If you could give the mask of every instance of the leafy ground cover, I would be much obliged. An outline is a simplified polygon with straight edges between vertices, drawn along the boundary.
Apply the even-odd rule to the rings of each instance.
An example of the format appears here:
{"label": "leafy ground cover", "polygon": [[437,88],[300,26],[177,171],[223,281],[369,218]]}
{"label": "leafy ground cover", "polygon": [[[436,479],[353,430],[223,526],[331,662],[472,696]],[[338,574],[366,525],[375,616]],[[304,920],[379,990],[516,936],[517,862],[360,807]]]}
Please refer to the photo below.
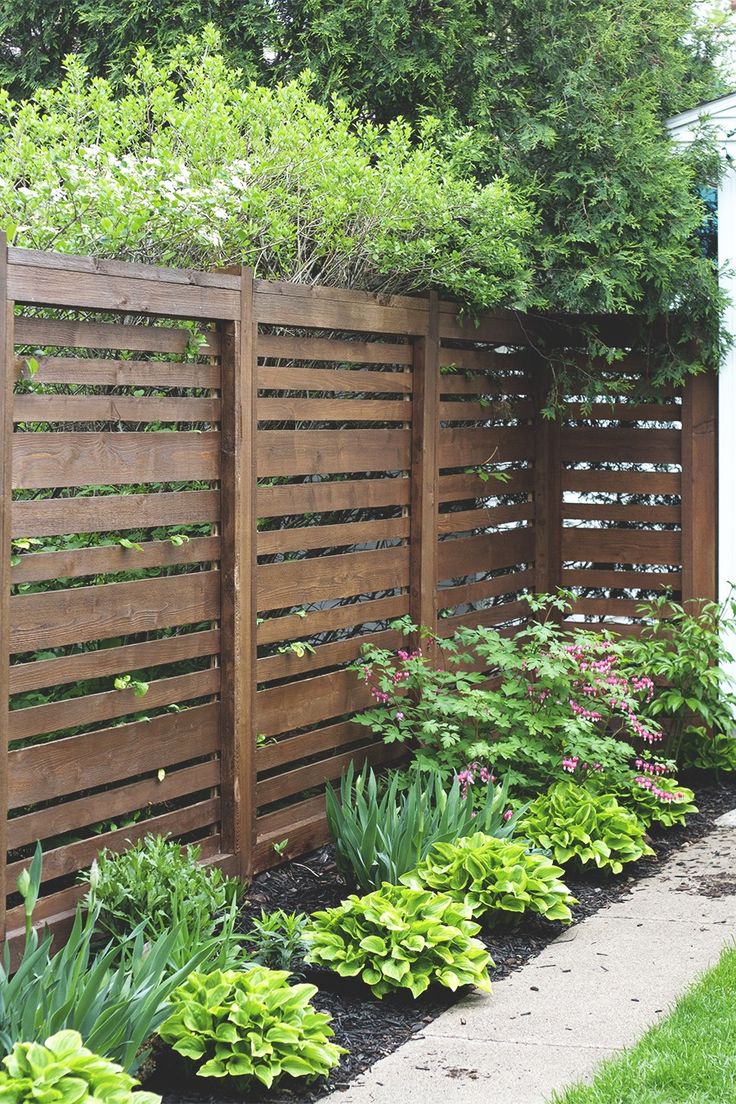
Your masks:
{"label": "leafy ground cover", "polygon": [[[387,995],[378,1001],[365,986],[351,979],[338,979],[326,971],[313,970],[306,979],[320,986],[313,1003],[318,1010],[331,1013],[335,1043],[348,1050],[328,1081],[300,1088],[299,1099],[310,1102],[348,1083],[380,1058],[396,1049],[459,998],[446,989],[433,989],[415,1002],[410,995]],[[684,846],[710,832],[716,817],[736,804],[736,780],[731,774],[722,783],[696,778],[700,812],[689,818],[687,823],[658,833],[652,838],[656,856],[644,859],[617,878],[598,871],[573,873],[565,878],[567,886],[577,902],[572,909],[574,924],[627,893],[635,878],[656,874],[659,864]],[[308,912],[337,906],[349,890],[335,862],[334,849],[330,845],[303,859],[257,876],[243,904],[241,927],[245,930],[265,911],[281,908]],[[528,913],[517,924],[482,930],[479,934],[495,963],[490,972],[492,984],[524,965],[558,935],[561,926]],[[209,1086],[198,1081],[175,1057],[160,1051],[156,1071],[145,1087],[163,1093],[164,1104],[217,1104],[230,1099],[222,1083]],[[275,1104],[294,1100],[293,1087],[280,1086],[270,1091],[267,1099]]]}
{"label": "leafy ground cover", "polygon": [[660,1104],[723,1104],[736,1098],[736,947],[725,950],[718,965],[703,976],[678,1002],[669,1016],[653,1028],[632,1048],[619,1057],[605,1063],[591,1084],[574,1086],[562,1095],[554,1098],[556,1104]]}

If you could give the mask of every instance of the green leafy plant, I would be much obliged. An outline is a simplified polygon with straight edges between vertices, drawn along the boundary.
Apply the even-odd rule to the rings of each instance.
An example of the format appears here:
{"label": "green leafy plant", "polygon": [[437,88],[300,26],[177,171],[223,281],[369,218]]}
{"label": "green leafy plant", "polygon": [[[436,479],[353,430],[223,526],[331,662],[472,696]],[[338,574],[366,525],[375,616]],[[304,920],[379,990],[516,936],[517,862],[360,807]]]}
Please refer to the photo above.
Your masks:
{"label": "green leafy plant", "polygon": [[328,824],[335,846],[336,861],[343,874],[362,890],[378,889],[384,882],[397,884],[401,876],[415,867],[435,842],[452,840],[479,830],[506,839],[513,834],[519,814],[505,816],[508,806],[508,782],[498,787],[489,779],[476,810],[472,795],[464,792],[457,777],[447,791],[437,771],[415,771],[407,780],[396,771],[387,782],[379,779],[366,762],[357,777],[352,762],[341,780],[339,801],[331,786],[325,791]]}
{"label": "green leafy plant", "polygon": [[207,974],[193,973],[172,997],[173,1011],[159,1029],[160,1036],[180,1054],[201,1064],[196,1072],[203,1077],[233,1077],[245,1088],[255,1080],[269,1088],[285,1074],[293,1077],[313,1079],[328,1074],[345,1050],[330,1041],[333,1035],[328,1014],[315,1011],[310,1001],[317,991],[314,985],[288,983],[288,973],[255,966],[244,972],[218,971]]}
{"label": "green leafy plant", "polygon": [[199,861],[200,849],[150,835],[121,853],[104,852],[99,855],[91,873],[87,905],[96,912],[98,929],[120,939],[140,924],[147,939],[152,939],[175,928],[179,938],[173,950],[177,966],[188,960],[192,951],[214,937],[218,959],[211,965],[235,965],[242,956],[239,936],[236,931],[239,881],[225,877],[218,868],[202,866]]}
{"label": "green leafy plant", "polygon": [[[654,682],[649,676],[621,670],[623,644],[589,631],[563,629],[557,621],[570,610],[569,598],[563,591],[555,596],[526,596],[533,619],[511,637],[487,627],[463,627],[450,639],[434,639],[432,649],[391,651],[366,645],[358,670],[377,704],[354,719],[382,736],[386,744],[405,743],[412,749],[417,765],[440,770],[447,778],[476,762],[488,764],[498,776],[508,780],[515,794],[533,795],[568,774],[598,773],[609,786],[634,780],[634,742],[646,746],[662,738],[658,724],[646,713]],[[393,626],[408,635],[418,631],[409,619],[402,619]],[[496,685],[488,686],[487,669],[498,674]]]}
{"label": "green leafy plant", "polygon": [[284,970],[294,973],[305,951],[303,933],[309,919],[305,913],[288,913],[281,909],[269,913],[262,909],[260,918],[254,918],[245,936],[250,960],[258,964],[277,970]]}
{"label": "green leafy plant", "polygon": [[644,775],[634,783],[625,794],[616,794],[618,800],[633,811],[639,821],[647,827],[656,824],[666,828],[685,823],[687,816],[699,812],[694,802],[695,794],[691,789],[678,783],[676,779],[658,775],[654,777]]}
{"label": "green leafy plant", "polygon": [[471,908],[444,895],[386,883],[380,889],[362,897],[353,894],[335,908],[315,912],[304,934],[309,948],[306,961],[334,971],[342,977],[356,977],[363,981],[379,999],[392,990],[408,989],[416,999],[432,982],[454,990],[466,984],[490,992],[488,967],[493,964],[483,944],[474,938],[481,928],[471,920]]}
{"label": "green leafy plant", "polygon": [[43,1043],[17,1043],[3,1061],[4,1069],[0,1071],[0,1101],[4,1104],[160,1104],[161,1097],[154,1093],[141,1091],[134,1088],[138,1083],[117,1064],[102,1056],[96,1054],[83,1045],[81,1035],[72,1029],[55,1033]]}
{"label": "green leafy plant", "polygon": [[435,844],[416,870],[402,876],[401,882],[414,889],[425,889],[445,894],[469,907],[473,918],[478,919],[489,913],[505,912],[516,913],[533,912],[549,920],[571,921],[570,906],[576,902],[562,880],[563,870],[542,854],[528,852],[524,843],[496,839],[479,832],[453,842]]}
{"label": "green leafy plant", "polygon": [[210,955],[212,947],[206,944],[196,949],[179,969],[171,968],[171,960],[180,935],[175,927],[147,943],[140,926],[120,943],[113,941],[95,955],[93,946],[98,914],[94,909],[86,913],[78,907],[69,937],[57,953],[51,953],[52,935],[47,929],[40,939],[33,926],[33,916],[42,876],[42,854],[39,846],[29,869],[18,880],[18,889],[25,903],[26,937],[20,963],[13,973],[7,943],[0,972],[0,1049],[7,1055],[16,1043],[41,1041],[63,1030],[77,1030],[93,1052],[118,1062],[126,1072],[133,1073],[148,1054],[144,1045],[168,1014],[170,993]]}
{"label": "green leafy plant", "polygon": [[550,851],[555,861],[563,865],[574,860],[584,866],[590,863],[619,874],[625,864],[655,853],[646,842],[644,826],[633,813],[622,807],[613,795],[595,793],[584,786],[569,781],[557,783],[533,801],[519,829],[537,846]]}
{"label": "green leafy plant", "polygon": [[733,662],[730,646],[736,632],[736,600],[730,599],[724,603],[693,603],[687,606],[679,605],[664,597],[639,606],[637,612],[643,619],[642,634],[627,641],[622,659],[631,671],[644,668],[656,682],[656,689],[648,711],[666,731],[666,754],[686,765],[718,766],[722,769],[733,769],[736,764],[736,747],[729,744],[736,722],[736,695],[729,687],[725,667]]}

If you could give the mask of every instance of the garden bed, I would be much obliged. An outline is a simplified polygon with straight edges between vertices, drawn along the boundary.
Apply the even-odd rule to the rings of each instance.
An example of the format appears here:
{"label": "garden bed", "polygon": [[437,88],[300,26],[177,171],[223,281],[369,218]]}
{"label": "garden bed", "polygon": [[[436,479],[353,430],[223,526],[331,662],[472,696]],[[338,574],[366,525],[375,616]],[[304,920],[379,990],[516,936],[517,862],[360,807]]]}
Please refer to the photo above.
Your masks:
{"label": "garden bed", "polygon": [[[270,1094],[262,1089],[251,1095],[230,1094],[218,1085],[213,1093],[204,1081],[184,1072],[165,1050],[159,1054],[156,1070],[146,1087],[162,1093],[166,1104],[210,1104],[235,1098],[275,1102],[298,1099],[313,1102],[331,1090],[343,1088],[369,1066],[398,1047],[459,998],[445,990],[428,993],[416,1001],[407,996],[388,996],[379,1002],[362,983],[336,981],[321,972],[306,977],[321,988],[314,1004],[332,1015],[336,1042],[349,1050],[331,1077],[312,1086],[287,1087],[284,1082]],[[689,824],[652,835],[656,858],[643,859],[629,872],[617,878],[601,874],[567,875],[566,882],[578,902],[573,911],[576,923],[626,894],[634,881],[650,876],[664,859],[711,831],[717,816],[736,805],[736,778],[727,775],[721,783],[687,778],[696,790],[700,812],[689,819]],[[243,912],[244,924],[263,910],[309,911],[334,906],[350,892],[334,864],[331,848],[326,846],[301,861],[292,862],[256,877],[248,893]],[[563,930],[563,926],[528,915],[514,928],[484,932],[483,937],[496,964],[490,975],[495,982],[529,961]]]}

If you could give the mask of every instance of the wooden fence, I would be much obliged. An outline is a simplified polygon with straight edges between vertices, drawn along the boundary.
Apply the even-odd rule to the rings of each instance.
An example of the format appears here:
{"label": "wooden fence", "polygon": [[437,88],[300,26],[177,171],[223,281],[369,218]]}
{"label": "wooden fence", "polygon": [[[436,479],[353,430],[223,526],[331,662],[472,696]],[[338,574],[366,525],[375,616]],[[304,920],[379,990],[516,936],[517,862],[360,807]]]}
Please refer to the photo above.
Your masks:
{"label": "wooden fence", "polygon": [[[588,410],[572,399],[559,423],[539,416],[549,378],[536,350],[547,321],[498,313],[464,324],[450,302],[254,281],[250,273],[196,273],[5,248],[0,251],[5,360],[0,461],[0,699],[6,701],[1,801],[3,930],[12,936],[23,924],[14,882],[37,838],[46,852],[40,917],[61,925],[81,892],[78,877],[101,847],[119,848],[153,830],[199,842],[206,859],[245,876],[286,856],[305,852],[325,839],[323,787],[338,778],[351,758],[385,761],[387,750],[349,717],[370,703],[366,690],[348,666],[365,641],[398,646],[390,621],[405,614],[444,633],[465,622],[511,628],[525,620],[524,593],[566,585],[580,597],[575,614],[631,631],[637,599],[671,587],[677,597],[712,597],[715,589],[715,388],[707,376],[656,404],[599,403]],[[609,333],[625,348],[626,320],[612,320]],[[615,371],[636,370],[631,357]]]}

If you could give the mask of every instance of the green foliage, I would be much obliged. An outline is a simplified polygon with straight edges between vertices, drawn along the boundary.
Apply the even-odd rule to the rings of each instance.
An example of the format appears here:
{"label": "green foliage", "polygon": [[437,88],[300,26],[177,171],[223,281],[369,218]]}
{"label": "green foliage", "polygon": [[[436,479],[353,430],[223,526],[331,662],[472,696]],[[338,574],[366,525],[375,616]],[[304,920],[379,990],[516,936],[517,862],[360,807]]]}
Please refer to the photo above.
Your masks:
{"label": "green foliage", "polygon": [[[707,156],[707,142],[687,153],[674,148],[663,122],[669,115],[730,90],[718,66],[733,37],[733,16],[707,21],[692,0],[620,0],[579,0],[575,4],[549,0],[505,0],[472,4],[469,0],[289,0],[277,73],[289,73],[309,64],[317,94],[341,93],[370,118],[437,116],[453,157],[483,179],[500,172],[533,199],[541,224],[529,254],[535,269],[534,304],[571,312],[642,312],[650,319],[668,313],[667,349],[653,350],[642,333],[640,344],[651,358],[649,370],[658,382],[719,356],[715,323],[720,307],[713,264],[701,255],[698,235],[706,214],[696,186],[715,171]],[[685,342],[705,324],[707,347],[694,359]],[[563,361],[556,365],[561,390],[575,372]]]}
{"label": "green foliage", "polygon": [[[646,827],[657,824],[665,828],[685,824],[687,816],[699,812],[694,802],[695,794],[691,789],[678,783],[677,779],[659,776],[655,779],[641,779],[651,783],[651,787],[634,783],[628,792],[616,795],[621,804],[631,809],[642,824]],[[672,798],[660,796],[663,794],[672,794]]]}
{"label": "green foliage", "polygon": [[330,786],[326,791],[327,820],[335,846],[336,861],[343,874],[365,892],[379,888],[385,881],[397,885],[401,876],[415,867],[435,843],[453,840],[477,831],[504,838],[512,836],[519,813],[506,821],[508,783],[497,787],[489,781],[477,813],[471,793],[463,796],[457,778],[447,791],[437,771],[417,771],[410,777],[408,788],[404,789],[404,778],[395,772],[386,784],[381,782],[367,762],[356,778],[352,762],[341,781],[339,800]]}
{"label": "green foliage", "polygon": [[118,1065],[94,1053],[83,1045],[81,1036],[77,1031],[67,1030],[55,1034],[42,1043],[17,1043],[3,1061],[5,1069],[0,1071],[0,1101],[4,1104],[109,1104],[160,1104],[161,1097],[153,1093],[135,1090],[137,1082]]}
{"label": "green foliage", "polygon": [[[651,685],[619,671],[622,645],[588,631],[563,631],[553,617],[569,608],[564,595],[527,598],[535,620],[509,638],[490,628],[462,628],[450,639],[434,641],[434,654],[365,648],[359,671],[379,704],[354,718],[382,736],[386,743],[405,742],[412,748],[418,765],[455,773],[474,761],[488,764],[511,785],[514,793],[535,794],[571,770],[581,776],[594,771],[608,786],[633,781],[632,740],[660,739],[656,722],[641,723]],[[488,688],[484,669],[499,672],[499,685]],[[409,634],[417,629],[406,618],[393,625]],[[610,675],[617,679],[615,696],[611,695]]]}
{"label": "green foliage", "polygon": [[206,945],[197,949],[177,971],[169,965],[180,935],[175,928],[146,944],[142,930],[134,931],[121,945],[114,941],[97,954],[92,950],[97,918],[95,910],[85,914],[79,907],[68,940],[55,954],[51,951],[52,934],[47,929],[40,940],[31,923],[41,881],[41,851],[39,846],[29,871],[23,871],[17,886],[24,900],[27,934],[21,960],[15,972],[11,974],[9,948],[5,947],[0,974],[0,1049],[7,1055],[16,1043],[41,1041],[66,1029],[77,1030],[93,1052],[118,1062],[126,1072],[133,1073],[147,1056],[144,1045],[167,1015],[171,994],[192,969],[196,969],[212,950]]}
{"label": "green foliage", "polygon": [[174,929],[180,934],[173,953],[176,965],[183,965],[197,948],[217,935],[216,950],[219,965],[234,965],[241,956],[240,940],[235,932],[237,901],[240,885],[236,879],[226,879],[217,867],[199,864],[200,848],[191,845],[185,846],[162,837],[148,835],[121,853],[101,852],[91,872],[88,906],[96,911],[98,929],[118,939],[126,937],[132,929],[140,925],[147,939],[154,939]]}
{"label": "green foliage", "polygon": [[13,96],[30,97],[37,88],[57,82],[63,59],[69,53],[79,54],[94,76],[110,77],[116,85],[122,82],[138,48],[143,45],[157,57],[166,56],[187,34],[200,34],[209,22],[225,33],[228,62],[243,69],[243,78],[263,77],[269,69],[263,58],[263,46],[274,36],[274,8],[261,0],[159,0],[154,5],[147,0],[32,0],[23,7],[6,3],[0,11],[0,84],[10,87]]}
{"label": "green foliage", "polygon": [[535,913],[549,920],[571,921],[570,905],[576,902],[559,876],[564,872],[543,855],[528,852],[525,844],[496,839],[479,832],[453,842],[435,844],[416,870],[402,877],[402,883],[414,889],[427,889],[444,894],[470,907],[473,917],[478,919],[490,912]]}
{"label": "green foliage", "polygon": [[262,909],[260,918],[254,918],[245,937],[248,947],[250,961],[277,970],[288,971],[293,974],[299,968],[305,949],[303,934],[308,921],[307,915],[303,913],[286,913],[282,908],[269,913]]}
{"label": "green foliage", "polygon": [[624,864],[655,853],[646,842],[644,826],[633,813],[628,811],[610,794],[597,794],[569,780],[556,784],[533,801],[520,828],[536,846],[549,850],[556,861],[562,865],[574,861],[584,866],[590,863],[616,874],[621,872]]}
{"label": "green foliage", "polygon": [[458,171],[429,134],[415,134],[401,121],[383,127],[357,121],[345,103],[335,102],[329,111],[314,101],[304,80],[269,90],[253,85],[243,88],[220,54],[220,40],[209,30],[203,39],[186,43],[165,63],[144,52],[139,55],[120,98],[106,81],[90,79],[78,58],[70,64],[63,84],[20,106],[0,97],[0,221],[15,244],[206,269],[216,265],[250,264],[260,276],[392,291],[439,287],[475,305],[522,302],[529,286],[525,243],[533,225],[526,204],[500,177],[481,187]]}
{"label": "green foliage", "polygon": [[659,683],[648,711],[667,732],[666,752],[675,760],[684,759],[685,765],[716,766],[736,762],[736,756],[729,744],[736,722],[736,696],[730,687],[724,668],[734,660],[731,649],[736,629],[736,601],[731,599],[725,603],[691,603],[687,608],[664,598],[644,604],[637,611],[644,617],[644,626],[640,637],[628,640],[622,659],[630,670],[645,669]]}
{"label": "green foliage", "polygon": [[310,1001],[317,991],[315,985],[289,985],[288,973],[255,966],[244,972],[216,971],[208,974],[193,973],[173,996],[173,1012],[159,1030],[160,1037],[180,1054],[201,1064],[196,1072],[203,1077],[232,1077],[244,1088],[256,1080],[269,1088],[285,1074],[310,1079],[327,1075],[345,1051],[330,1041],[333,1034],[329,1015],[315,1011]]}
{"label": "green foliage", "polygon": [[392,990],[408,989],[416,999],[433,982],[454,990],[466,984],[490,992],[488,968],[492,963],[482,943],[473,937],[481,930],[471,919],[471,909],[443,895],[385,883],[380,889],[362,897],[351,895],[337,907],[314,913],[305,934],[309,949],[306,961],[331,969],[343,977],[359,977],[379,999]]}
{"label": "green foliage", "polygon": [[736,734],[716,733],[700,733],[685,733],[680,750],[680,761],[683,767],[720,771],[736,771]]}

